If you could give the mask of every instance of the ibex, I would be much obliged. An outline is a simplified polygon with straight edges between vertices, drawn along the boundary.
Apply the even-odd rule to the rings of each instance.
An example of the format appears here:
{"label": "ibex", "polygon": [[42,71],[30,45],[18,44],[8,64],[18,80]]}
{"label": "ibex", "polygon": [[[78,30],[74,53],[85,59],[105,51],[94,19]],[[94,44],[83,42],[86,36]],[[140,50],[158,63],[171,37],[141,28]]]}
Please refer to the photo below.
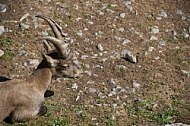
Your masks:
{"label": "ibex", "polygon": [[[67,43],[64,42],[64,39],[61,33],[61,29],[57,23],[51,19],[47,17],[39,15],[35,16],[43,19],[46,20],[51,27],[55,35],[55,37],[51,37],[49,36],[41,38],[52,43],[55,47],[57,51],[58,52],[52,52],[47,55],[43,53],[42,55],[43,59],[42,61],[34,72],[30,76],[23,80],[17,79],[8,80],[4,82],[0,82],[0,122],[4,120],[6,117],[10,118],[11,122],[13,123],[20,122],[24,122],[42,115],[46,114],[47,110],[46,106],[44,104],[44,94],[48,88],[48,87],[51,83],[52,78],[53,76],[72,77],[80,77],[82,73],[83,73],[81,69],[76,66],[71,65],[73,64],[65,65],[68,60],[70,53],[70,51]],[[47,42],[46,43],[47,47],[48,45],[49,50],[52,50]]]}

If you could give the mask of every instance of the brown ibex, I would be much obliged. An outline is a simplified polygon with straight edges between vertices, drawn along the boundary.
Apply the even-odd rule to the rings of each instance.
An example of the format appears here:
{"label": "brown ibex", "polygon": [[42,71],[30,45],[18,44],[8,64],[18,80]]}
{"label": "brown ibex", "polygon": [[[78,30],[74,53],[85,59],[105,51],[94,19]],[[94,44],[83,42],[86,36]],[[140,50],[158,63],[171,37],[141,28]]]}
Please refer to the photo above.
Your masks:
{"label": "brown ibex", "polygon": [[[54,37],[47,36],[49,37],[44,37],[42,38],[52,43],[55,47],[57,51],[58,52],[52,52],[47,55],[43,53],[43,55],[42,53],[43,59],[36,70],[30,76],[23,80],[17,79],[8,80],[4,82],[0,82],[0,122],[4,120],[6,117],[10,118],[10,119],[12,123],[19,122],[24,122],[37,117],[45,114],[47,110],[46,106],[44,104],[44,94],[48,88],[49,85],[51,84],[52,76],[73,77],[79,77],[83,73],[81,69],[76,66],[72,64],[65,65],[68,60],[70,56],[69,52],[68,44],[64,42],[64,39],[61,33],[61,30],[58,24],[56,24],[53,20],[49,18],[44,16],[39,15],[35,17],[37,17],[41,18],[47,21],[51,27],[55,35],[55,39]],[[46,41],[46,44],[50,50],[50,47]]]}

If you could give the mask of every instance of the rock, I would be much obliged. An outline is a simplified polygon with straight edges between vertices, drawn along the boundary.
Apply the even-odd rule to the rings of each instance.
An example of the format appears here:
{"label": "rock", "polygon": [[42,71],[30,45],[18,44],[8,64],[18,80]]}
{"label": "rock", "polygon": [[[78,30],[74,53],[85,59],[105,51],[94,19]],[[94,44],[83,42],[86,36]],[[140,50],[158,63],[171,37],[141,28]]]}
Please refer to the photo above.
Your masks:
{"label": "rock", "polygon": [[130,0],[126,0],[123,2],[125,6],[132,4],[131,3],[131,1]]}
{"label": "rock", "polygon": [[161,40],[158,45],[158,47],[165,46],[166,45],[164,40]]}
{"label": "rock", "polygon": [[135,82],[133,82],[133,85],[132,83],[133,88],[139,88],[140,86],[140,84]]}
{"label": "rock", "polygon": [[108,81],[108,83],[115,85],[116,85],[116,83],[114,79],[112,78],[111,77]]}
{"label": "rock", "polygon": [[178,9],[176,13],[176,14],[181,15],[182,15],[182,10],[180,10]]}
{"label": "rock", "polygon": [[78,68],[82,68],[82,67],[79,62],[78,60],[73,60],[73,62]]}
{"label": "rock", "polygon": [[83,71],[88,75],[91,76],[92,74],[92,72],[88,70],[87,71]]}
{"label": "rock", "polygon": [[24,50],[22,50],[18,52],[17,55],[18,56],[22,56],[27,53],[26,52],[25,50]]}
{"label": "rock", "polygon": [[0,4],[0,12],[6,12],[6,5],[4,4]]}
{"label": "rock", "polygon": [[137,61],[136,56],[133,55],[131,51],[127,50],[122,50],[121,54],[124,56],[122,58],[129,60],[131,63],[136,63]]}
{"label": "rock", "polygon": [[171,124],[167,124],[164,126],[190,126],[188,124],[178,123],[175,123]]}
{"label": "rock", "polygon": [[39,64],[40,63],[39,60],[35,59],[29,59],[29,64],[33,66],[33,67],[37,67]]}
{"label": "rock", "polygon": [[122,27],[121,26],[118,30],[119,32],[123,32],[125,29]]}
{"label": "rock", "polygon": [[125,13],[121,13],[120,16],[121,18],[125,18],[126,14]]}
{"label": "rock", "polygon": [[165,18],[166,16],[167,18],[167,15],[163,10],[160,14],[161,16]]}
{"label": "rock", "polygon": [[157,20],[161,20],[163,18],[161,17],[156,17]]}
{"label": "rock", "polygon": [[21,22],[19,25],[21,28],[22,29],[29,29],[30,26],[26,24]]}
{"label": "rock", "polygon": [[155,34],[159,33],[159,28],[156,26],[152,27],[151,28],[151,33]]}
{"label": "rock", "polygon": [[96,89],[94,88],[90,88],[87,90],[91,93],[95,93],[96,91]]}
{"label": "rock", "polygon": [[86,55],[83,55],[82,54],[81,59],[86,59],[90,56]]}
{"label": "rock", "polygon": [[159,39],[157,37],[152,35],[150,38],[150,40],[154,40],[157,41]]}
{"label": "rock", "polygon": [[116,90],[112,90],[108,95],[110,97],[114,95],[116,95]]}
{"label": "rock", "polygon": [[130,11],[134,10],[133,9],[130,5],[127,5],[126,8]]}
{"label": "rock", "polygon": [[4,54],[4,51],[0,49],[0,56],[1,58]]}
{"label": "rock", "polygon": [[79,30],[76,34],[79,36],[83,36],[83,34],[82,30]]}
{"label": "rock", "polygon": [[122,44],[124,45],[131,42],[129,39],[124,39]]}
{"label": "rock", "polygon": [[48,32],[45,30],[46,31],[42,31],[42,35],[44,36],[48,36]]}
{"label": "rock", "polygon": [[73,89],[77,89],[78,87],[79,86],[75,83],[73,83],[71,88]]}
{"label": "rock", "polygon": [[187,76],[190,76],[190,71],[184,70],[180,70],[185,74],[187,74]]}
{"label": "rock", "polygon": [[181,34],[184,38],[188,38],[189,36],[190,35],[185,32],[182,32]]}
{"label": "rock", "polygon": [[4,32],[5,32],[4,26],[0,26],[0,35]]}
{"label": "rock", "polygon": [[99,44],[98,43],[97,48],[99,51],[103,51],[104,50],[101,44]]}
{"label": "rock", "polygon": [[150,47],[149,46],[148,51],[151,52],[156,49],[154,47]]}

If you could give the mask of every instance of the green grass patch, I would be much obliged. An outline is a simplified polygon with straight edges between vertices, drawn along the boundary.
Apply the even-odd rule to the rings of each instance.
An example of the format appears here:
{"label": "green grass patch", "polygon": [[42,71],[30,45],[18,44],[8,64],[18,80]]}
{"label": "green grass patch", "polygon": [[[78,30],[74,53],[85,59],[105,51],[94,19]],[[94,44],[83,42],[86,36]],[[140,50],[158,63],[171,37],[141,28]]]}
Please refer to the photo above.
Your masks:
{"label": "green grass patch", "polygon": [[1,46],[6,45],[12,45],[16,42],[11,38],[2,37],[0,40],[0,44]]}
{"label": "green grass patch", "polygon": [[[174,122],[174,118],[178,116],[179,116],[179,112],[175,107],[164,105],[164,103],[162,103],[162,106],[160,106],[158,98],[155,97],[144,100],[138,100],[134,101],[134,102],[133,106],[129,107],[128,109],[130,113],[130,117],[133,119],[140,121],[144,121],[145,120],[151,122],[155,122],[159,124],[170,124]],[[174,98],[172,96],[172,99],[175,99],[174,102],[177,100]]]}
{"label": "green grass patch", "polygon": [[13,49],[9,48],[7,49],[6,49],[5,53],[2,57],[3,60],[11,60],[15,55],[15,51]]}

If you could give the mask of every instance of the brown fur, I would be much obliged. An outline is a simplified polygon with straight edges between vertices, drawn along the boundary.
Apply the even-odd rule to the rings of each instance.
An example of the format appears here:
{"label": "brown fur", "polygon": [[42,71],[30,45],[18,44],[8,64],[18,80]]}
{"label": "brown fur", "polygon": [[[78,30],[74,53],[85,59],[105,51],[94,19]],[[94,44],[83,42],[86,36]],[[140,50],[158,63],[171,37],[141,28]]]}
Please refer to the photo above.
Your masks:
{"label": "brown fur", "polygon": [[36,117],[39,115],[41,115],[40,111],[42,112],[41,108],[45,109],[44,106],[44,94],[51,82],[52,73],[50,69],[46,68],[42,69],[40,69],[35,71],[34,73],[24,80],[21,80],[15,79],[3,82],[0,82],[0,89],[1,93],[0,102],[0,121],[2,121],[7,117],[9,116],[12,122],[24,122]]}

